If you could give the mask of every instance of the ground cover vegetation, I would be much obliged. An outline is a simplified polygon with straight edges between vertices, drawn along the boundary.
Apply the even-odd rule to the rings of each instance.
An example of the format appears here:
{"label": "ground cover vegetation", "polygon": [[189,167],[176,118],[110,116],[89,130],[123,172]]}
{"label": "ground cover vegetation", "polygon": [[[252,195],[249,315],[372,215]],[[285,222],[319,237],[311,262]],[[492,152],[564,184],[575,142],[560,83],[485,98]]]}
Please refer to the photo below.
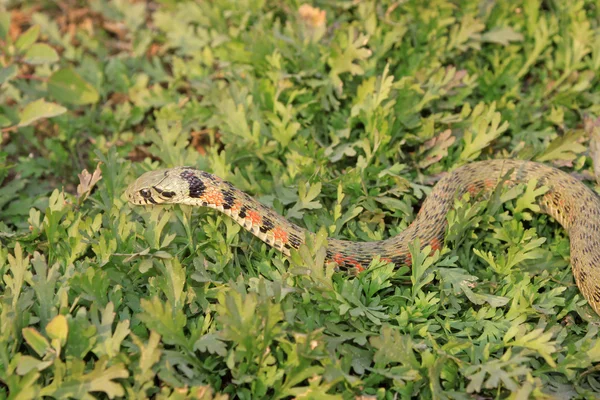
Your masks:
{"label": "ground cover vegetation", "polygon": [[[480,199],[459,198],[448,218],[448,234],[441,252],[412,245],[412,267],[396,268],[379,260],[358,276],[345,276],[323,263],[325,237],[370,241],[390,237],[410,225],[422,201],[440,175],[472,160],[499,158],[531,159],[558,166],[593,184],[593,137],[600,128],[600,12],[595,1],[316,1],[308,5],[294,0],[144,1],[0,1],[0,396],[21,399],[37,397],[223,398],[417,398],[456,399],[595,398],[600,391],[598,318],[578,291],[569,268],[569,237],[555,221],[537,213],[536,198],[545,192],[533,182]],[[127,184],[145,170],[188,164],[218,174],[301,226],[320,234],[288,260],[216,212],[184,207],[131,207],[121,195]]]}

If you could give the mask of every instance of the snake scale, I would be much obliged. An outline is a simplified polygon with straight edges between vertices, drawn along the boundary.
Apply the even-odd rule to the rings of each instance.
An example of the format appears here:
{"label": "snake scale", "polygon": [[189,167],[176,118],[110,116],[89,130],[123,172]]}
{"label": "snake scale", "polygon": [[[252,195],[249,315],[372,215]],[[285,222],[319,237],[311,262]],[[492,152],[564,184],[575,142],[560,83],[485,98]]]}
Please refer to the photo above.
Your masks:
{"label": "snake scale", "polygon": [[[540,211],[549,215],[559,222],[569,234],[572,270],[578,287],[594,310],[600,315],[600,197],[581,182],[563,171],[535,162],[512,160],[488,160],[463,165],[443,177],[433,188],[411,225],[401,233],[386,240],[369,242],[355,242],[333,239],[327,241],[327,259],[334,262],[341,268],[352,268],[362,272],[376,255],[399,266],[411,264],[408,244],[418,238],[423,247],[430,244],[433,250],[440,249],[443,243],[447,223],[446,215],[454,203],[454,198],[468,192],[474,194],[492,190],[502,178],[507,176],[506,187],[536,179],[539,184],[547,187],[548,191],[537,199]],[[269,245],[289,256],[291,249],[297,249],[304,241],[306,231],[217,176],[191,167],[178,167],[169,169],[153,171],[143,174],[126,189],[126,196],[131,203],[141,205],[167,203],[176,203],[213,208],[229,216],[246,229]]]}

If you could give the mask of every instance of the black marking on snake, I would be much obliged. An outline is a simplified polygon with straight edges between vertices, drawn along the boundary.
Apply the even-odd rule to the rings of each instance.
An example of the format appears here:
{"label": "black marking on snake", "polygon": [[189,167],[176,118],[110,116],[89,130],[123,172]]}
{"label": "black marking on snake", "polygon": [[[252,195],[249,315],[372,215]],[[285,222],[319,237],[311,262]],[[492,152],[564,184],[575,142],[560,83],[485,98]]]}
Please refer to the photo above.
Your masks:
{"label": "black marking on snake", "polygon": [[596,302],[600,302],[600,287],[596,286],[594,288],[594,292],[592,294],[593,297]]}
{"label": "black marking on snake", "polygon": [[209,180],[212,182],[217,182],[217,178],[213,175],[207,172],[203,171],[202,170],[199,174],[201,177]]}
{"label": "black marking on snake", "polygon": [[189,196],[193,198],[199,198],[205,193],[206,189],[204,182],[193,173],[188,170],[181,172],[180,177],[188,182],[189,186]]}
{"label": "black marking on snake", "polygon": [[334,255],[334,253],[330,248],[326,248],[326,259],[328,260],[332,260]]}
{"label": "black marking on snake", "polygon": [[221,192],[223,196],[223,208],[227,210],[232,208],[234,204],[235,200],[235,196],[230,190],[226,189],[222,189]]}
{"label": "black marking on snake", "polygon": [[156,186],[152,187],[161,195],[164,197],[168,198],[172,198],[175,194],[175,192],[169,191],[165,191]]}
{"label": "black marking on snake", "polygon": [[246,216],[246,212],[250,209],[245,205],[243,205],[240,210],[238,216],[241,218],[245,218]]}
{"label": "black marking on snake", "polygon": [[262,218],[262,223],[259,229],[261,231],[259,232],[265,233],[273,229],[274,227],[273,221],[269,218],[265,216],[265,217]]}
{"label": "black marking on snake", "polygon": [[402,266],[407,265],[407,257],[403,255],[394,255],[396,256],[392,256],[391,259],[392,263],[397,266]]}
{"label": "black marking on snake", "polygon": [[300,237],[293,233],[290,233],[288,239],[288,241],[292,246],[293,247],[297,249],[301,245],[302,241],[301,241]]}

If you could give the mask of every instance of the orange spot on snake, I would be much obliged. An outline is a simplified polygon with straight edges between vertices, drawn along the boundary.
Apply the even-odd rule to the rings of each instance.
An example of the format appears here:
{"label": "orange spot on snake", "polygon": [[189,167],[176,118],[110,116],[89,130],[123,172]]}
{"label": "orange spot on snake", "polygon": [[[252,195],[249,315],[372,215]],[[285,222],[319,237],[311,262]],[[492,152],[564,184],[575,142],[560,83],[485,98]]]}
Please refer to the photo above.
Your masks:
{"label": "orange spot on snake", "polygon": [[441,250],[442,246],[440,240],[437,238],[433,238],[430,243],[430,244],[432,248],[432,253],[436,251],[437,250]]}
{"label": "orange spot on snake", "polygon": [[279,227],[277,227],[272,230],[272,232],[276,241],[279,241],[284,244],[288,242],[288,236],[287,232],[283,229]]}
{"label": "orange spot on snake", "polygon": [[246,212],[246,219],[250,221],[254,224],[260,224],[262,220],[261,214],[257,211],[253,210],[250,210]]}
{"label": "orange spot on snake", "polygon": [[220,191],[214,190],[210,190],[205,193],[203,197],[203,200],[210,204],[214,205],[214,206],[218,207],[223,205],[223,195]]}
{"label": "orange spot on snake", "polygon": [[236,200],[232,206],[231,209],[232,212],[238,213],[242,206],[242,203],[238,200]]}
{"label": "orange spot on snake", "polygon": [[361,272],[365,270],[365,268],[355,259],[351,257],[342,255],[341,253],[337,253],[332,257],[333,261],[341,267],[345,267],[349,266],[354,268],[358,271],[356,272]]}
{"label": "orange spot on snake", "polygon": [[476,185],[471,183],[467,185],[467,191],[473,196],[477,195],[479,192],[479,190]]}
{"label": "orange spot on snake", "polygon": [[489,189],[493,188],[497,185],[497,181],[494,179],[486,179],[485,178],[484,183],[485,188]]}
{"label": "orange spot on snake", "polygon": [[358,262],[353,265],[357,272],[359,273],[365,270],[365,268]]}

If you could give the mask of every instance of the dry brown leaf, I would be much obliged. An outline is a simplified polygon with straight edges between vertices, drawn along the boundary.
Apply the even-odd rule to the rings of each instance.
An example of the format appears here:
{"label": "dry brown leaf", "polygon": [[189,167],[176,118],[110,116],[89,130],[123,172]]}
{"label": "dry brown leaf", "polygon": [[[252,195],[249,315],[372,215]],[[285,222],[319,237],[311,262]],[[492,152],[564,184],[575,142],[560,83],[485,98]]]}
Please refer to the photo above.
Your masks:
{"label": "dry brown leaf", "polygon": [[101,163],[98,164],[94,172],[91,174],[86,170],[84,169],[81,174],[78,175],[80,182],[77,188],[77,195],[81,202],[85,200],[89,194],[98,181],[102,178],[102,174],[100,168]]}
{"label": "dry brown leaf", "polygon": [[420,147],[419,152],[421,154],[425,154],[424,158],[418,164],[420,168],[425,168],[439,161],[444,157],[448,155],[448,148],[456,141],[456,137],[452,136],[452,131],[448,129],[427,141]]}

